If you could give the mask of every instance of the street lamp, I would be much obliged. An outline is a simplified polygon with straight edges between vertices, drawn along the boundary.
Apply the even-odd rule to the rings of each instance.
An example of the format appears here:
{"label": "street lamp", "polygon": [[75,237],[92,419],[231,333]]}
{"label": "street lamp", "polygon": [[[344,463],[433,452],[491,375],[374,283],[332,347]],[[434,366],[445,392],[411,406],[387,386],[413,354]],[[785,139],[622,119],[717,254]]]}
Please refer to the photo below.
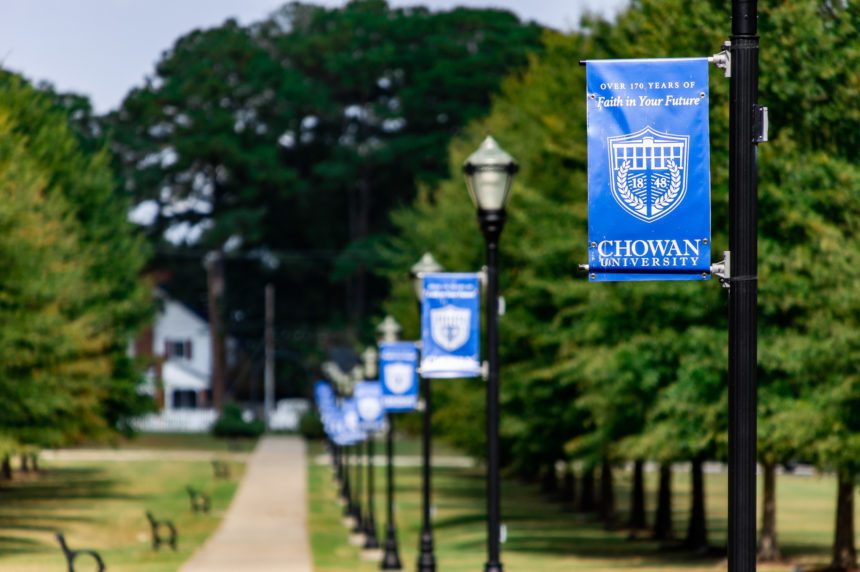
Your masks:
{"label": "street lamp", "polygon": [[[399,555],[399,550],[394,513],[394,486],[393,453],[394,414],[390,414],[386,417],[388,422],[387,443],[387,514],[386,537],[384,545],[384,552],[381,564],[381,570],[401,570],[402,566]],[[397,342],[402,328],[392,316],[387,315],[377,328],[381,342]]]}
{"label": "street lamp", "polygon": [[[423,468],[423,522],[419,545],[418,572],[435,572],[436,566],[434,552],[432,528],[430,517],[431,465],[431,388],[429,379],[424,379],[422,390],[424,403],[422,440]],[[413,285],[418,302],[419,323],[421,319],[421,307],[423,296],[423,276],[428,273],[441,272],[443,268],[428,251],[412,268],[410,275],[413,281]]]}
{"label": "street lamp", "polygon": [[487,467],[488,560],[485,564],[485,572],[502,572],[503,568],[500,557],[500,503],[499,448],[498,438],[499,422],[498,287],[498,244],[506,218],[505,207],[510,194],[513,177],[519,167],[510,155],[503,150],[491,136],[487,136],[476,151],[466,161],[463,168],[469,193],[477,209],[477,218],[486,243],[487,273],[486,334],[488,369],[486,401]]}
{"label": "street lamp", "polygon": [[[362,447],[360,442],[355,445],[354,458],[355,456],[355,476],[353,489],[354,493],[353,498],[354,504],[353,508],[354,524],[352,531],[355,534],[365,534],[365,524],[362,512],[362,472],[363,468],[362,457]],[[361,365],[357,365],[350,371],[351,381],[351,385],[363,378],[363,371]]]}
{"label": "street lamp", "polygon": [[[374,432],[368,431],[366,446],[367,462],[367,509],[364,524],[365,542],[363,546],[364,549],[379,549],[379,544],[377,534],[375,519],[374,484],[374,465],[373,461],[374,453]],[[364,375],[366,379],[372,379],[376,376],[377,370],[377,365],[376,361],[378,355],[376,349],[372,347],[368,347],[362,354],[363,368]]]}

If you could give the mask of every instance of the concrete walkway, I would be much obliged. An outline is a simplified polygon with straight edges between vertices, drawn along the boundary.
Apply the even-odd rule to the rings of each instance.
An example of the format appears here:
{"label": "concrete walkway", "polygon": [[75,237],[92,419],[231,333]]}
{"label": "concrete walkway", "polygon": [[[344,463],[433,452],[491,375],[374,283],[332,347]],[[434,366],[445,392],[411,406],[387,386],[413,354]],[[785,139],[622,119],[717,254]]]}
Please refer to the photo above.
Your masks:
{"label": "concrete walkway", "polygon": [[293,437],[265,437],[260,441],[247,466],[244,478],[219,529],[197,553],[181,568],[181,572],[234,572],[238,571],[261,572],[313,572],[309,536],[307,530],[307,484],[305,446],[301,439]]}

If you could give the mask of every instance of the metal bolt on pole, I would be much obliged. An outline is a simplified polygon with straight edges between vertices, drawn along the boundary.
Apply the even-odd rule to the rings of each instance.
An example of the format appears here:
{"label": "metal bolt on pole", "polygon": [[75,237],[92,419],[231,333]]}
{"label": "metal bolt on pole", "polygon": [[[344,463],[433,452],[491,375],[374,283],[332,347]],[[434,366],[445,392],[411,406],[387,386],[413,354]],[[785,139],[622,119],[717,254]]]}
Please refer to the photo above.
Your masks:
{"label": "metal bolt on pole", "polygon": [[729,292],[729,509],[728,536],[728,568],[730,572],[754,572],[756,565],[756,401],[757,331],[757,160],[755,121],[757,113],[759,41],[757,34],[757,0],[732,0],[730,115],[730,140],[729,245],[731,253],[732,274]]}

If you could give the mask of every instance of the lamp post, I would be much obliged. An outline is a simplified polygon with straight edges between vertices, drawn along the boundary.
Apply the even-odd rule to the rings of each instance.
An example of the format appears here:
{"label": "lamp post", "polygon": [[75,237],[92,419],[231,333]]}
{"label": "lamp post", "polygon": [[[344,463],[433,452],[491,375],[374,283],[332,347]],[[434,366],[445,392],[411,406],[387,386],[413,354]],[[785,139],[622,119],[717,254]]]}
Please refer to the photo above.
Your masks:
{"label": "lamp post", "polygon": [[[387,415],[388,428],[386,441],[387,469],[387,513],[386,536],[384,544],[384,552],[380,568],[384,570],[401,570],[402,566],[399,555],[399,548],[394,513],[394,485],[393,454],[394,414]],[[397,342],[402,329],[397,321],[389,314],[377,328],[381,342]]]}
{"label": "lamp post", "polygon": [[[353,490],[353,509],[354,525],[352,531],[355,534],[363,534],[365,531],[364,518],[362,512],[361,502],[362,484],[362,472],[363,468],[362,457],[362,446],[360,442],[355,445],[354,455],[355,461],[355,474]],[[350,371],[352,383],[361,380],[363,376],[363,371],[361,366],[357,365]]]}
{"label": "lamp post", "polygon": [[759,42],[757,31],[757,2],[753,0],[732,0],[732,13],[730,109],[729,218],[729,249],[731,253],[731,287],[729,291],[729,428],[728,432],[729,458],[728,567],[729,572],[753,572],[756,567],[756,525],[757,341],[757,142],[753,109],[758,110]]}
{"label": "lamp post", "polygon": [[[431,423],[432,409],[430,379],[424,379],[422,388],[424,404],[422,439],[423,471],[423,513],[422,530],[419,543],[419,552],[417,568],[418,572],[435,572],[436,568],[430,512],[431,494]],[[440,272],[444,269],[433,257],[431,253],[425,253],[417,263],[412,266],[410,274],[418,303],[419,323],[421,318],[421,309],[423,297],[423,274],[434,272]]]}
{"label": "lamp post", "polygon": [[[367,509],[364,524],[365,542],[363,548],[370,550],[379,548],[375,519],[374,484],[374,432],[368,431],[366,450],[367,456]],[[372,347],[368,347],[362,354],[364,375],[368,379],[372,379],[376,377],[377,369],[376,361],[378,356],[376,349]]]}
{"label": "lamp post", "polygon": [[488,560],[485,564],[485,572],[502,572],[503,568],[500,557],[500,502],[499,447],[498,439],[499,425],[498,284],[498,248],[500,236],[506,219],[505,206],[510,195],[513,177],[519,167],[509,154],[502,150],[492,136],[487,136],[479,147],[466,161],[463,168],[469,193],[477,209],[478,222],[486,243],[487,274],[486,333],[488,368],[486,403],[487,463]]}

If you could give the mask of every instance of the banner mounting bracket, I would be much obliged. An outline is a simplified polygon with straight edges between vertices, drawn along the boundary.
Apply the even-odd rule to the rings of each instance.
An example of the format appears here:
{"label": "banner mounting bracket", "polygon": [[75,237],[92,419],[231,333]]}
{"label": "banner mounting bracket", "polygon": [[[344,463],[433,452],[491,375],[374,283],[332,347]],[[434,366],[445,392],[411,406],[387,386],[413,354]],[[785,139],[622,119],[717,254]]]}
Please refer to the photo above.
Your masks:
{"label": "banner mounting bracket", "polygon": [[724,77],[731,78],[731,58],[732,58],[730,49],[731,47],[731,42],[727,39],[722,46],[722,51],[712,56],[708,57],[708,61],[717,67],[724,70]]}
{"label": "banner mounting bracket", "polygon": [[730,288],[731,276],[731,251],[724,251],[724,258],[722,261],[711,264],[711,274],[712,274],[720,278],[720,283],[723,288]]}

